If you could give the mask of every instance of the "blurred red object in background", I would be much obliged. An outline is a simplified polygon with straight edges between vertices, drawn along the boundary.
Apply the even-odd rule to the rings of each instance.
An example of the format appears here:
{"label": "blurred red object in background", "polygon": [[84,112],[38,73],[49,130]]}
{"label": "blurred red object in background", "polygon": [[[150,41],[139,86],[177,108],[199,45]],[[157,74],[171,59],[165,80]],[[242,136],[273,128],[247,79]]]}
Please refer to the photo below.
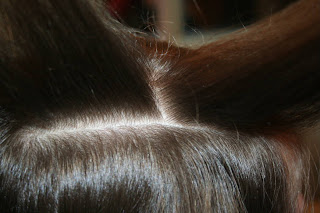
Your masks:
{"label": "blurred red object in background", "polygon": [[134,0],[108,0],[107,3],[109,5],[110,13],[116,17],[123,17],[126,13],[130,7],[130,6]]}

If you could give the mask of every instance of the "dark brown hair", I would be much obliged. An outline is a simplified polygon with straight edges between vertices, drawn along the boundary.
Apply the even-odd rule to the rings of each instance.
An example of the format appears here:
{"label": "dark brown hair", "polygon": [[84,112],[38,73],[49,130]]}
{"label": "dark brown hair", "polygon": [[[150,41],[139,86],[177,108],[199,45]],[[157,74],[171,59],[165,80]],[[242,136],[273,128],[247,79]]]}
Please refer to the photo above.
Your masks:
{"label": "dark brown hair", "polygon": [[297,204],[302,197],[308,199],[308,160],[300,142],[302,130],[313,127],[319,119],[320,101],[319,81],[320,77],[320,2],[316,0],[301,0],[275,15],[248,28],[234,33],[207,45],[195,49],[182,48],[148,37],[139,37],[134,30],[125,27],[110,17],[105,11],[103,4],[93,0],[9,0],[0,2],[0,212],[296,212],[303,209]]}

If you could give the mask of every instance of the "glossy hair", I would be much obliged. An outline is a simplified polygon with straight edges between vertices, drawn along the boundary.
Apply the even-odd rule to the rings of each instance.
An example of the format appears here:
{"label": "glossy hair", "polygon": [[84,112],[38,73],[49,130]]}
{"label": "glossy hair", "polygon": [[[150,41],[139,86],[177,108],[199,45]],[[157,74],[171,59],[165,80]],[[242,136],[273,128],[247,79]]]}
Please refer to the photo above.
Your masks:
{"label": "glossy hair", "polygon": [[301,0],[275,15],[244,30],[236,32],[210,44],[195,49],[181,48],[150,37],[144,37],[114,20],[106,13],[104,5],[94,0],[9,0],[0,2],[0,212],[289,212],[303,211],[303,206],[297,204],[302,197],[308,202],[308,155],[304,151],[300,142],[302,130],[313,127],[319,119],[320,93],[319,87],[320,73],[320,0]]}

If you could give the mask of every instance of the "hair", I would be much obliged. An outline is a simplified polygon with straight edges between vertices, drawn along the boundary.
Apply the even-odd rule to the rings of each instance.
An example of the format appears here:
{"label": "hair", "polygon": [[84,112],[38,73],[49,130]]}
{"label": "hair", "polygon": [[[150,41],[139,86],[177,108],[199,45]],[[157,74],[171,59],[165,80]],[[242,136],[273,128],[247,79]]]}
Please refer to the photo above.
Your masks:
{"label": "hair", "polygon": [[148,36],[143,36],[115,21],[106,11],[103,3],[92,0],[9,0],[0,2],[0,212],[288,212],[304,211],[301,198],[308,202],[308,154],[303,150],[302,132],[318,124],[320,113],[320,0],[301,0],[282,11],[245,29],[238,31],[212,43],[193,49],[175,46]]}

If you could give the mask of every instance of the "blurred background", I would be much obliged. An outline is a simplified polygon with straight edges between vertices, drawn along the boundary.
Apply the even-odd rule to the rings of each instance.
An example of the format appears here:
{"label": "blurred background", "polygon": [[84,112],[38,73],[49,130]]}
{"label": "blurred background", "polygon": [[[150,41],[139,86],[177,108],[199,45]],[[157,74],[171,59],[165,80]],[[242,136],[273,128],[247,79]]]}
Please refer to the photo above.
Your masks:
{"label": "blurred background", "polygon": [[173,37],[177,41],[181,43],[187,43],[198,42],[202,39],[223,33],[229,32],[236,29],[245,27],[253,22],[270,15],[271,15],[296,0],[107,0],[112,14],[124,23],[130,26],[147,32],[151,32],[163,38]]}

